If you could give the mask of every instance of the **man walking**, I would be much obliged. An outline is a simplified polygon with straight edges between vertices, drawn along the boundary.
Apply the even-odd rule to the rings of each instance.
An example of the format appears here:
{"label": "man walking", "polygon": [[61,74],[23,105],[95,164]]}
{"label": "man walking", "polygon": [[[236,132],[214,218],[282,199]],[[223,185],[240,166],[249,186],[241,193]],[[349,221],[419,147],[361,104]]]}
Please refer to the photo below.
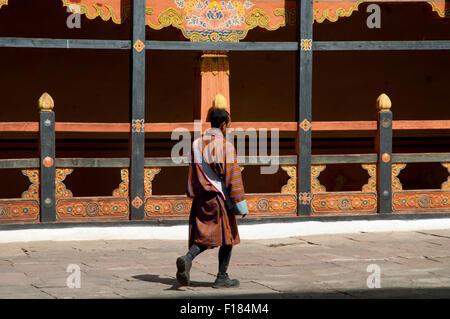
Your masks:
{"label": "man walking", "polygon": [[194,141],[191,150],[191,158],[188,177],[187,196],[193,199],[189,222],[189,250],[186,255],[178,258],[176,262],[177,268],[177,280],[182,285],[190,285],[190,271],[193,259],[199,254],[209,248],[220,247],[218,255],[219,263],[218,274],[212,287],[217,288],[239,287],[239,280],[229,278],[227,271],[231,256],[232,247],[240,242],[237,224],[235,215],[241,215],[245,216],[248,212],[240,168],[237,162],[236,152],[233,145],[225,139],[227,129],[231,123],[229,113],[224,109],[213,109],[210,114],[211,129],[207,130],[202,137]]}

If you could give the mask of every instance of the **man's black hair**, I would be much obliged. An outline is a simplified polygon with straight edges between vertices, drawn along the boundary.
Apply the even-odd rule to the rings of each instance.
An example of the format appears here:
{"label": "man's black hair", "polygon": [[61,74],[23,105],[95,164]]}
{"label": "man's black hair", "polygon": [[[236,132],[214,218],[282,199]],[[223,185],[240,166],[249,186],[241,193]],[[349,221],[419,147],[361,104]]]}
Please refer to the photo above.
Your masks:
{"label": "man's black hair", "polygon": [[224,109],[213,109],[210,114],[210,119],[211,127],[214,128],[219,128],[221,124],[225,122],[227,124],[228,124],[230,119],[229,117],[229,113]]}

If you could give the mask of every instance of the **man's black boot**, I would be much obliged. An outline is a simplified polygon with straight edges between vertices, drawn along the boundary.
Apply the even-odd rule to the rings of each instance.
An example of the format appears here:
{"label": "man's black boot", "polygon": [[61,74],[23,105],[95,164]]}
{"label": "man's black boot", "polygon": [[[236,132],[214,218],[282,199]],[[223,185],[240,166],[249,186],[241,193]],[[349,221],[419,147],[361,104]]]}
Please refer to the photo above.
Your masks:
{"label": "man's black boot", "polygon": [[240,283],[239,280],[235,279],[230,279],[227,273],[223,274],[220,274],[220,272],[217,276],[215,281],[212,287],[215,288],[230,288],[235,287],[235,288],[239,287]]}
{"label": "man's black boot", "polygon": [[178,257],[176,263],[177,269],[176,278],[180,285],[184,286],[188,286],[190,283],[190,271],[192,264],[192,260],[186,255],[184,256]]}

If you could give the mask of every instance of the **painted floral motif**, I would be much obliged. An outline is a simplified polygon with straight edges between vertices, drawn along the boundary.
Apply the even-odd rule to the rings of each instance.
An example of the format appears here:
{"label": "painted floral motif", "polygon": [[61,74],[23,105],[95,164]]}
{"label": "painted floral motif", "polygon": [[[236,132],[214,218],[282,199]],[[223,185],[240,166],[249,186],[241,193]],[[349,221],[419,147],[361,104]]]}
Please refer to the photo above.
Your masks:
{"label": "painted floral motif", "polygon": [[162,7],[155,10],[155,14],[148,17],[147,25],[154,29],[159,29],[171,25],[182,30],[184,36],[194,42],[203,41],[212,41],[237,42],[245,37],[248,31],[254,28],[259,27],[271,30],[275,30],[282,26],[286,25],[284,17],[284,12],[279,12],[279,8],[274,9],[272,3],[266,2],[262,4],[256,5],[256,1],[234,1],[230,0],[224,1],[194,0],[174,0],[175,7],[164,10]]}
{"label": "painted floral motif", "polygon": [[255,5],[249,1],[219,1],[185,0],[187,1],[179,0],[175,0],[176,6],[180,9],[184,9],[186,14],[185,18],[187,22],[187,26],[191,27],[195,26],[200,27],[199,30],[213,30],[218,31],[223,30],[227,30],[234,26],[239,27],[245,23],[245,10],[248,10]]}
{"label": "painted floral motif", "polygon": [[138,196],[136,196],[132,202],[132,204],[135,208],[139,209],[143,204],[143,203],[142,199]]}

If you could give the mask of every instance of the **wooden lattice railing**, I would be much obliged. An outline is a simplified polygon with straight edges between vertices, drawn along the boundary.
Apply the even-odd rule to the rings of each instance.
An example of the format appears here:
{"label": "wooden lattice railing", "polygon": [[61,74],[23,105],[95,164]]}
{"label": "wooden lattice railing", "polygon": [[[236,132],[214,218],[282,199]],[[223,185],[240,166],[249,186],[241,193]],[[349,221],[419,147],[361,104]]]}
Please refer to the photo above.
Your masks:
{"label": "wooden lattice railing", "polygon": [[[298,211],[299,201],[311,206],[311,215],[354,215],[387,213],[450,212],[450,178],[437,190],[403,190],[398,176],[408,163],[419,162],[439,162],[450,172],[450,153],[392,154],[392,130],[417,130],[450,129],[450,121],[392,121],[390,102],[385,95],[378,100],[379,113],[377,121],[329,122],[300,123],[294,122],[233,122],[233,127],[261,129],[276,129],[287,132],[295,132],[299,130],[328,131],[376,131],[375,153],[363,154],[310,155],[311,163],[311,193],[298,193],[298,183],[302,176],[298,176],[298,156],[279,156],[279,164],[289,177],[287,184],[278,193],[262,194],[248,194],[247,200],[251,217],[293,217],[302,215]],[[20,169],[30,182],[29,188],[23,192],[21,198],[11,199],[0,199],[0,223],[9,223],[65,221],[125,221],[131,219],[130,206],[144,206],[144,219],[187,218],[192,200],[183,195],[152,195],[152,184],[155,177],[163,168],[189,165],[174,163],[171,158],[144,158],[144,198],[130,198],[130,158],[55,158],[55,132],[95,132],[112,133],[121,132],[130,133],[137,128],[129,123],[55,123],[52,98],[45,94],[40,101],[40,122],[20,122],[0,123],[0,132],[34,132],[39,134],[40,158],[22,159],[0,159],[0,169]],[[74,197],[71,191],[63,184],[66,178],[75,169],[84,167],[99,168],[121,168],[121,182],[110,196]],[[317,178],[330,164],[359,164],[367,171],[369,178],[360,191],[344,192],[328,192]],[[193,132],[195,123],[148,123],[144,125],[145,132],[169,132],[181,126]],[[267,163],[262,157],[250,162],[248,156],[244,165],[263,165]]]}

